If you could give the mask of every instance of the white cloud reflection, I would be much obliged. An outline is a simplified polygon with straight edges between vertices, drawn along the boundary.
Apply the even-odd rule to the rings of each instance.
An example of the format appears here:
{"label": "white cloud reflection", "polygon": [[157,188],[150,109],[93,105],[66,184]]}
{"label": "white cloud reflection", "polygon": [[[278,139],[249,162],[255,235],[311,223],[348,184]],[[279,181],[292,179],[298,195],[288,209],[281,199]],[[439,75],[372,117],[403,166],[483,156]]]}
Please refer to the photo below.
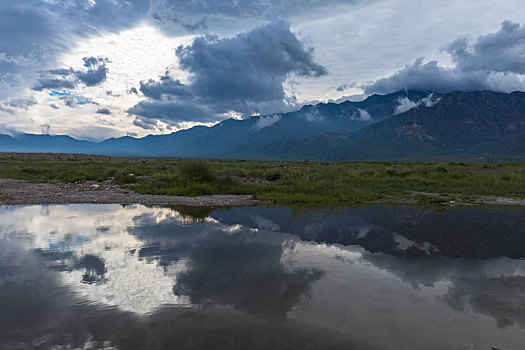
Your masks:
{"label": "white cloud reflection", "polygon": [[168,208],[149,208],[139,205],[123,207],[119,205],[101,206],[93,205],[52,206],[32,206],[3,208],[0,237],[20,241],[27,250],[70,252],[76,260],[91,254],[104,261],[106,271],[102,283],[81,283],[86,269],[74,269],[59,272],[64,284],[68,286],[80,297],[85,298],[93,303],[103,303],[109,306],[116,306],[123,310],[143,314],[149,313],[165,304],[187,305],[189,300],[185,297],[175,296],[171,290],[176,280],[176,274],[185,268],[184,261],[168,266],[166,271],[154,261],[139,258],[139,250],[144,247],[144,242],[128,232],[128,228],[135,225],[134,219],[142,215],[148,215],[157,224],[167,220],[184,224],[183,217]]}

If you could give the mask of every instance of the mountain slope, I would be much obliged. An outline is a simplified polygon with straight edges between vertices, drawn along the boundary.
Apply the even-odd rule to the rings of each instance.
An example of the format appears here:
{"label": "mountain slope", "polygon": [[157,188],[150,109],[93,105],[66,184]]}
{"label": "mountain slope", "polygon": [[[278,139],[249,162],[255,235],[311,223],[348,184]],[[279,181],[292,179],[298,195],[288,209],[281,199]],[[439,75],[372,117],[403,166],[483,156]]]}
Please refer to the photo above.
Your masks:
{"label": "mountain slope", "polygon": [[196,127],[167,135],[151,135],[140,139],[129,137],[109,139],[99,143],[75,140],[68,136],[22,135],[14,138],[6,135],[0,135],[0,151],[31,152],[74,152],[122,156],[229,158],[296,160],[302,159],[317,160],[454,160],[458,159],[525,160],[525,93],[463,92],[458,91],[442,94],[414,91],[402,91],[387,95],[374,95],[361,102],[325,103],[305,106],[298,111],[267,116],[256,116],[242,120],[228,119],[212,127]]}
{"label": "mountain slope", "polygon": [[408,158],[418,156],[448,156],[452,155],[493,156],[520,156],[520,153],[506,154],[505,149],[512,143],[525,135],[525,93],[519,92],[507,94],[485,91],[468,93],[462,92],[454,92],[442,95],[439,103],[432,107],[420,106],[354,133],[352,137],[353,141],[342,152],[348,154],[350,159],[355,158],[350,155],[357,155],[361,158]]}
{"label": "mountain slope", "polygon": [[439,96],[440,101],[429,107],[421,105],[354,132],[328,133],[301,140],[285,140],[277,144],[268,144],[259,148],[259,153],[271,154],[276,152],[285,158],[323,160],[397,160],[474,159],[484,158],[513,159],[525,159],[525,93],[519,92],[508,94],[485,91],[483,92],[453,92]]}

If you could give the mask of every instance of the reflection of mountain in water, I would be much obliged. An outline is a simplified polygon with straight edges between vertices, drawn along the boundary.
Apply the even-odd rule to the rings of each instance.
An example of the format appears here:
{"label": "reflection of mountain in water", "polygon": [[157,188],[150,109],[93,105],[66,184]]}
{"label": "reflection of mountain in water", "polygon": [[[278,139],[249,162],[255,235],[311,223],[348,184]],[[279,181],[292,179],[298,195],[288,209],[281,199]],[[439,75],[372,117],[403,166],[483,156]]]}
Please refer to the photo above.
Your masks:
{"label": "reflection of mountain in water", "polygon": [[429,209],[395,206],[365,207],[322,209],[297,209],[273,207],[232,209],[227,211],[220,210],[213,213],[212,217],[226,224],[238,223],[251,227],[260,227],[261,219],[272,223],[282,231],[291,233],[304,239],[323,243],[349,245],[358,245],[370,252],[380,252],[404,258],[440,255],[455,258],[491,258],[498,257],[525,258],[525,209],[456,209],[440,212]]}
{"label": "reflection of mountain in water", "polygon": [[525,257],[525,209],[457,209],[440,212],[423,208],[377,206],[329,209],[304,209],[296,211],[289,208],[268,207],[235,209],[213,212],[212,217],[225,223],[238,222],[253,228],[265,227],[292,233],[308,241],[349,246],[359,246],[365,249],[363,259],[409,283],[415,288],[422,286],[433,287],[437,282],[448,281],[452,284],[442,300],[455,309],[461,309],[469,305],[474,311],[493,317],[500,328],[517,323],[525,329],[525,300],[522,296],[525,289],[525,260],[511,260]]}

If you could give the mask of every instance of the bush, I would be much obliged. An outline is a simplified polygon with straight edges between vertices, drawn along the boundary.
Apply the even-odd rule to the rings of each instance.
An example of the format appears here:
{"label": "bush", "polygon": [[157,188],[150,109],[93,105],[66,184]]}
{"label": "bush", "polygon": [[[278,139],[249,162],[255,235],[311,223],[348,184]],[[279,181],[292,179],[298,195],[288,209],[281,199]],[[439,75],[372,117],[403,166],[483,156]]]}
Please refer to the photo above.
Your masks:
{"label": "bush", "polygon": [[215,174],[207,164],[200,162],[193,161],[191,162],[183,163],[179,169],[181,176],[184,180],[188,182],[207,183],[212,183],[216,178]]}

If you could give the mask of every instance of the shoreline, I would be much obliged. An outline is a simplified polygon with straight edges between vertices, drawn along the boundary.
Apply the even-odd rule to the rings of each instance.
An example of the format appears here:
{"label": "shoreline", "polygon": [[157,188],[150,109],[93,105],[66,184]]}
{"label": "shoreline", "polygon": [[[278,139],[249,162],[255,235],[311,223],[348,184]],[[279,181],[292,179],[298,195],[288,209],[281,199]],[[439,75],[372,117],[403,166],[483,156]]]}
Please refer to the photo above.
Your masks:
{"label": "shoreline", "polygon": [[26,205],[49,204],[145,204],[168,205],[207,206],[220,207],[253,205],[263,203],[262,201],[254,200],[252,195],[210,195],[195,197],[160,195],[151,195],[141,194],[126,190],[107,182],[102,183],[93,181],[86,181],[78,183],[35,183],[19,180],[0,178],[0,205]]}
{"label": "shoreline", "polygon": [[[23,180],[0,178],[0,205],[32,205],[55,204],[135,204],[168,205],[203,206],[216,207],[245,206],[274,203],[272,202],[253,199],[253,195],[232,195],[224,194],[199,196],[195,197],[183,196],[159,195],[140,194],[121,187],[110,182],[85,181],[73,183],[34,183]],[[496,196],[479,196],[468,201],[458,200],[434,202],[434,205],[446,207],[470,207],[493,206],[525,206],[525,199],[520,199]],[[368,205],[429,205],[428,201],[401,199],[394,199],[383,201],[375,201],[354,203],[350,202],[326,202],[327,205]],[[412,195],[424,195],[432,198],[439,199],[440,195],[436,193],[417,192],[413,191]],[[318,205],[323,203],[315,202],[313,204]]]}

